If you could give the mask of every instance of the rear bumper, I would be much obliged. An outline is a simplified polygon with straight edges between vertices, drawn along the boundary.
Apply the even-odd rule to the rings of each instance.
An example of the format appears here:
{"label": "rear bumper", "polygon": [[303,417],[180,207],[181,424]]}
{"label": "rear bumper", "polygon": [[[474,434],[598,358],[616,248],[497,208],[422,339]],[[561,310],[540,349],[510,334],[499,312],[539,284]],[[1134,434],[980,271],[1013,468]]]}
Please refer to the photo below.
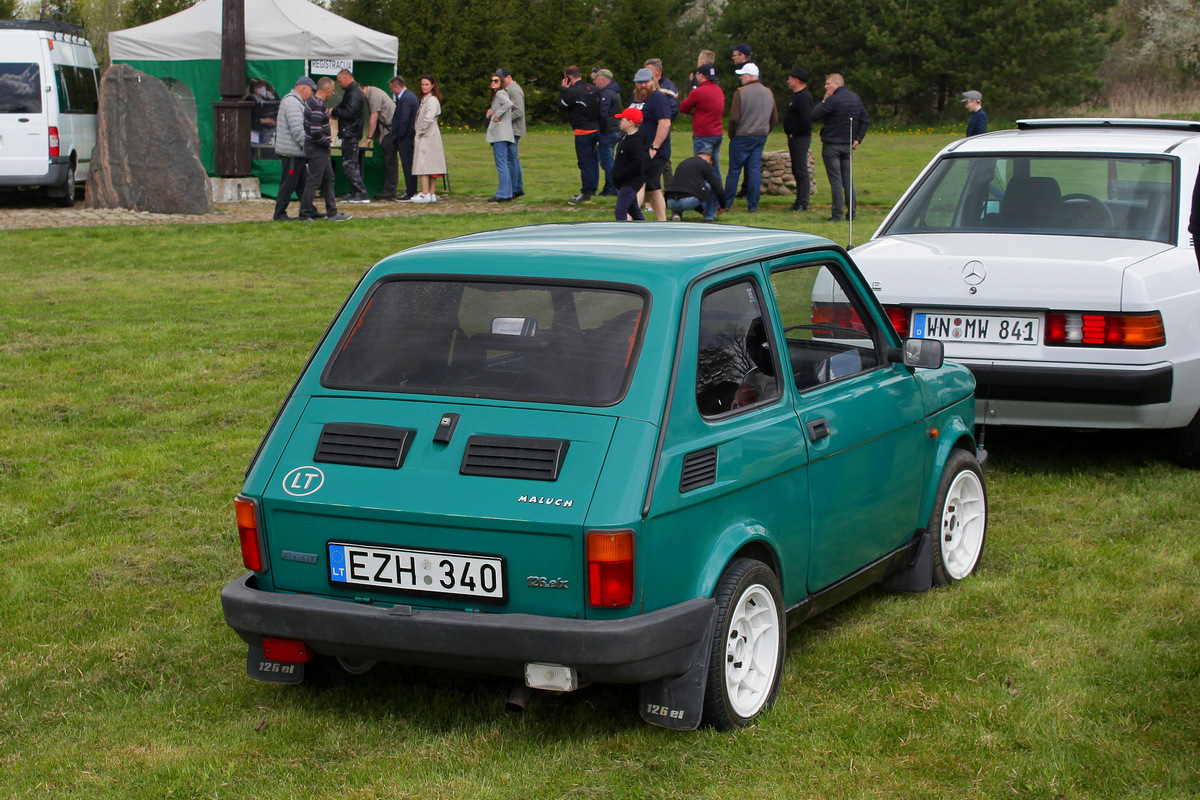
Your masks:
{"label": "rear bumper", "polygon": [[1109,368],[1050,366],[977,362],[960,362],[969,368],[976,378],[976,397],[980,400],[1044,402],[1084,405],[1145,406],[1171,402],[1174,379],[1174,368],[1170,363],[1130,368]]}
{"label": "rear bumper", "polygon": [[713,599],[697,599],[647,614],[616,620],[563,619],[524,614],[497,614],[413,609],[407,606],[377,607],[312,596],[259,591],[251,572],[227,585],[220,595],[226,622],[248,645],[259,647],[263,636],[302,640],[319,654],[361,660],[365,659],[520,677],[527,662],[559,664],[576,668],[581,680],[608,683],[637,683],[680,676],[693,664],[699,648],[709,646],[708,625],[716,610]]}
{"label": "rear bumper", "polygon": [[15,188],[29,188],[61,185],[66,179],[70,163],[69,157],[57,157],[50,159],[46,162],[47,169],[44,173],[36,174],[22,174],[16,175],[0,174],[0,187]]}

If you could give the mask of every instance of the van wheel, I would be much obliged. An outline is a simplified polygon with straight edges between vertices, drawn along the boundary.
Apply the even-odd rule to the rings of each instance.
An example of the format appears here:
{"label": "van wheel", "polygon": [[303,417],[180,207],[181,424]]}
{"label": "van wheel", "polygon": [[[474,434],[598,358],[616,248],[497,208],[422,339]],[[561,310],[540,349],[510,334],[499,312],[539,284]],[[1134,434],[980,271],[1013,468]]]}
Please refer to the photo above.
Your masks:
{"label": "van wheel", "polygon": [[77,188],[76,179],[76,168],[73,162],[69,167],[67,175],[60,189],[65,192],[62,196],[55,196],[55,202],[60,207],[69,208],[73,206],[75,201]]}
{"label": "van wheel", "polygon": [[966,450],[954,450],[949,457],[941,478],[928,529],[933,534],[936,544],[931,555],[933,563],[932,578],[934,586],[944,586],[955,583],[975,571],[982,556],[987,529],[987,497],[982,470],[974,456]]}
{"label": "van wheel", "polygon": [[786,638],[781,587],[777,576],[761,561],[739,557],[731,563],[719,582],[714,596],[718,611],[705,693],[704,722],[720,731],[747,726],[774,702],[780,684]]}

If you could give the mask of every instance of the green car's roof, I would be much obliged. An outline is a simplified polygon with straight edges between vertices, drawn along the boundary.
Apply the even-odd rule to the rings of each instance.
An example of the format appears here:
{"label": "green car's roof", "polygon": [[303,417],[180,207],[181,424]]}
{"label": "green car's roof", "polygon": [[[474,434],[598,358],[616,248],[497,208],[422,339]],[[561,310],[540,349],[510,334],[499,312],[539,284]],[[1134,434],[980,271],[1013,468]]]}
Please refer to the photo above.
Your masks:
{"label": "green car's roof", "polygon": [[504,229],[472,234],[418,246],[386,258],[373,269],[372,279],[395,273],[552,276],[560,279],[601,280],[641,284],[684,283],[711,267],[742,261],[755,260],[797,250],[837,246],[823,237],[791,231],[723,225],[675,224],[627,224],[607,223],[552,224]]}

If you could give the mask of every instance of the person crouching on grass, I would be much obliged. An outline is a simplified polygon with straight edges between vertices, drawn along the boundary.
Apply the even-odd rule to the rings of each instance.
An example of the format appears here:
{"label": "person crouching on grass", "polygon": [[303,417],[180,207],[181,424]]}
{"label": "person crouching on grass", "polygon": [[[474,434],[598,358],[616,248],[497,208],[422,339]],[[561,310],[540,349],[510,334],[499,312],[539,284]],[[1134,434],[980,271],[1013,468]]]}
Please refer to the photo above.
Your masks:
{"label": "person crouching on grass", "polygon": [[617,146],[612,169],[612,180],[618,191],[614,218],[619,221],[635,220],[644,221],[645,217],[638,201],[638,194],[645,183],[645,163],[648,157],[646,142],[637,132],[643,121],[643,111],[632,106],[613,116],[619,120],[622,137]]}

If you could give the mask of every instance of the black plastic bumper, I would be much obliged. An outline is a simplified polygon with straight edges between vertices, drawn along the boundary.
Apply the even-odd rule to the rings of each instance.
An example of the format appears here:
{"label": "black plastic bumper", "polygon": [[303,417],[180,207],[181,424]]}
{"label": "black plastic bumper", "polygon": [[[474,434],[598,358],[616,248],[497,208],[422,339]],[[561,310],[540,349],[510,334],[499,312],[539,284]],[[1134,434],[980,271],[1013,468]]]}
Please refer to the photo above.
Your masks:
{"label": "black plastic bumper", "polygon": [[981,399],[1002,400],[1042,401],[1076,404],[1093,404],[1123,406],[1140,406],[1171,402],[1174,369],[1169,365],[1137,370],[1118,370],[1098,368],[1060,368],[1030,367],[996,364],[964,363],[976,377],[976,397]]}
{"label": "black plastic bumper", "polygon": [[226,622],[251,646],[259,647],[263,636],[302,640],[320,655],[403,663],[516,677],[522,676],[527,662],[558,664],[575,668],[581,680],[608,683],[638,683],[682,675],[691,666],[700,647],[708,647],[709,622],[716,610],[713,599],[697,599],[647,614],[616,620],[588,620],[553,618],[526,614],[497,614],[413,609],[407,606],[378,607],[313,596],[259,591],[251,572],[226,585],[220,596]]}

